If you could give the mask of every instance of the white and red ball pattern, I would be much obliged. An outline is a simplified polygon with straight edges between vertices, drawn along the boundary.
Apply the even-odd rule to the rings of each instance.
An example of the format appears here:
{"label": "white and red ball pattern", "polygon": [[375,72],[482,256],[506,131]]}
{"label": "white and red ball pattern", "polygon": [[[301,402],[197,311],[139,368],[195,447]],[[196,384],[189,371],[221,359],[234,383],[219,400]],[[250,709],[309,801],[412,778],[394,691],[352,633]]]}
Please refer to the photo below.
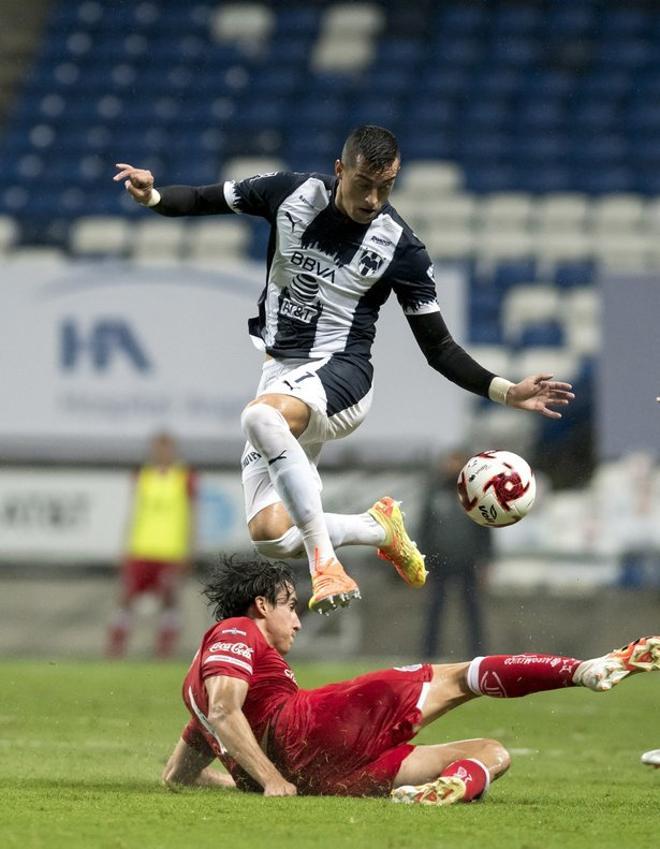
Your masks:
{"label": "white and red ball pattern", "polygon": [[491,450],[480,453],[469,459],[459,474],[457,484],[459,500],[467,515],[479,525],[490,527],[503,527],[516,523],[525,516],[534,503],[536,492],[536,483],[534,475],[528,463],[518,455],[508,451]]}

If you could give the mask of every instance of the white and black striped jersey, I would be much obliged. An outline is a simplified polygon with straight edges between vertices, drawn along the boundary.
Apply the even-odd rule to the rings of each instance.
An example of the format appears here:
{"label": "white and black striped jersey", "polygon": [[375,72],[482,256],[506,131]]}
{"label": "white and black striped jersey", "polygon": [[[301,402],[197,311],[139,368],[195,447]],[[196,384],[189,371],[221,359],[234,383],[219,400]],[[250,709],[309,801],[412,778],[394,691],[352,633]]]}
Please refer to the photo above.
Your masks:
{"label": "white and black striped jersey", "polygon": [[159,188],[160,198],[153,211],[166,216],[242,213],[264,217],[271,225],[267,258],[267,282],[259,300],[259,315],[249,322],[250,332],[273,358],[310,359],[330,358],[353,364],[353,374],[361,372],[361,383],[370,384],[372,372],[370,353],[380,308],[394,291],[429,365],[464,388],[486,397],[493,374],[476,363],[451,337],[438,307],[432,264],[425,247],[389,202],[371,223],[359,224],[339,211],[334,201],[338,178],[320,174],[279,172],[207,186],[171,186]]}
{"label": "white and black striped jersey", "polygon": [[423,245],[389,203],[370,224],[358,224],[339,212],[333,200],[337,178],[316,174],[277,173],[224,184],[224,197],[234,212],[263,216],[272,226],[267,259],[267,282],[259,302],[259,318],[251,324],[252,331],[263,340],[267,352],[277,358],[319,358],[341,352],[368,358],[375,334],[375,325],[380,308],[394,289],[405,313],[412,315],[439,311],[431,262]]}

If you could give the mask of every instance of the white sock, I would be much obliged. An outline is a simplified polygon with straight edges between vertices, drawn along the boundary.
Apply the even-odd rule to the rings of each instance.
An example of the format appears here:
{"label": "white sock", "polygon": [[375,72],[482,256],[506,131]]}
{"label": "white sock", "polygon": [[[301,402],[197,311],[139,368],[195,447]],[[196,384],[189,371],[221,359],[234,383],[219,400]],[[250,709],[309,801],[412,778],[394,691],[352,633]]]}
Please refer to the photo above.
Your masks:
{"label": "white sock", "polygon": [[322,563],[335,557],[323,511],[320,493],[307,456],[297,440],[292,434],[286,421],[279,411],[267,404],[257,403],[249,406],[244,410],[241,420],[243,429],[248,439],[268,462],[271,481],[296,526],[301,532],[311,571],[315,571],[317,561]]}
{"label": "white sock", "polygon": [[325,518],[332,543],[335,548],[346,545],[364,545],[379,547],[385,542],[385,530],[368,512],[358,514],[342,514],[326,513]]}
{"label": "white sock", "polygon": [[[367,513],[357,514],[331,514],[325,513],[325,520],[333,547],[337,548],[344,545],[366,545],[377,547],[385,542],[385,531],[375,519]],[[295,525],[290,528],[279,539],[271,540],[252,541],[255,548],[263,556],[275,559],[286,558],[296,558],[304,550],[303,535]]]}

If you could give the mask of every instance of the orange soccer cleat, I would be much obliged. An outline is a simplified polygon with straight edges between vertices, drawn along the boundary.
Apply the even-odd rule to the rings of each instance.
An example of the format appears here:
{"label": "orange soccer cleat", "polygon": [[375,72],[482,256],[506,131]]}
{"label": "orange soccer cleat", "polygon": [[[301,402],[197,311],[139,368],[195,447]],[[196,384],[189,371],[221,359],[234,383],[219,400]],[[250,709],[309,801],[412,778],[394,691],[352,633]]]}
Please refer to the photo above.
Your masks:
{"label": "orange soccer cleat", "polygon": [[347,607],[353,599],[361,598],[358,585],[345,571],[342,565],[335,557],[321,564],[317,561],[314,573],[312,575],[313,594],[308,603],[309,609],[317,612],[326,615],[340,607]]}
{"label": "orange soccer cleat", "polygon": [[400,509],[400,503],[387,496],[378,500],[368,512],[384,529],[386,536],[385,541],[378,551],[378,556],[391,562],[402,579],[410,586],[417,588],[421,587],[425,584],[427,573],[424,562],[425,558],[418,549],[416,543],[410,539],[404,525],[404,515]]}

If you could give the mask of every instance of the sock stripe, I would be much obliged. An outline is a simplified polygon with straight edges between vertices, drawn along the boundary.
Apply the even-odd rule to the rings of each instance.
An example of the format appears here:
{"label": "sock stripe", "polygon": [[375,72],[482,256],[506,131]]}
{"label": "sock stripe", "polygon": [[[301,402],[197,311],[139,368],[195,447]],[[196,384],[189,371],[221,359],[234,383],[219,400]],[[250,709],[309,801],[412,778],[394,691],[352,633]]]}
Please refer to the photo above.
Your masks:
{"label": "sock stripe", "polygon": [[484,659],[483,655],[475,658],[470,662],[467,673],[467,684],[472,693],[476,695],[483,695],[479,685],[479,672],[481,663]]}

